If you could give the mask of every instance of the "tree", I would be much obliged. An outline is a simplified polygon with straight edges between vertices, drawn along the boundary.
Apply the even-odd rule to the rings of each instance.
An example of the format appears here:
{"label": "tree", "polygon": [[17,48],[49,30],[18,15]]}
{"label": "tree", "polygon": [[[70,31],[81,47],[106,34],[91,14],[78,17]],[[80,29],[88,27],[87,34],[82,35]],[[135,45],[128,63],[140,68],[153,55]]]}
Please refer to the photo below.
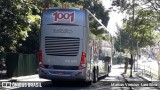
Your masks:
{"label": "tree", "polygon": [[129,33],[124,31],[124,29],[121,29],[118,35],[118,37],[115,41],[114,48],[115,46],[116,51],[120,52],[124,52],[124,54],[126,50],[129,50],[130,42]]}
{"label": "tree", "polygon": [[21,46],[17,47],[17,52],[24,53],[29,53],[27,54],[33,53],[37,53],[39,49],[39,36],[40,24],[40,20],[41,20],[39,15],[31,15],[27,17],[31,20],[32,23],[31,24],[31,31],[28,32],[28,36],[24,42],[23,40],[19,41],[23,44]]}
{"label": "tree", "polygon": [[[126,32],[131,33],[133,32],[133,40],[134,38],[133,44],[134,50],[136,49],[136,45],[137,43],[139,47],[142,47],[151,46],[155,44],[155,42],[154,42],[156,38],[155,36],[156,36],[154,32],[159,30],[159,4],[160,2],[157,0],[136,0],[136,3],[133,5],[136,7],[135,10],[134,27],[134,31],[132,31],[131,27],[132,23],[131,24],[132,20],[129,18],[124,19],[124,28]],[[122,12],[126,12],[130,18],[131,16],[132,18],[131,12],[132,14],[132,2],[131,2],[127,0],[114,0],[113,2],[113,6],[121,7],[120,8],[119,10]],[[128,6],[130,7],[127,7]]]}
{"label": "tree", "polygon": [[28,35],[27,32],[28,31],[30,30],[29,26],[29,22],[27,17],[29,10],[28,6],[20,0],[1,0],[0,3],[0,10],[1,8],[0,15],[0,20],[1,18],[0,23],[1,26],[0,31],[0,52],[16,52],[16,46],[20,45],[19,40],[25,40]]}
{"label": "tree", "polygon": [[[84,3],[84,8],[86,8],[90,11],[92,11],[90,12],[96,16],[94,17],[97,17],[100,21],[101,19],[101,23],[105,26],[107,27],[109,19],[109,11],[105,10],[104,6],[102,4],[99,0],[89,0],[85,2]],[[108,40],[110,37],[108,35],[104,36],[102,36],[103,33],[107,34],[109,33],[105,30],[103,29],[99,29],[98,31],[98,24],[97,23],[93,23],[92,25],[93,29],[92,27],[91,32],[98,36],[99,37],[105,40]]]}

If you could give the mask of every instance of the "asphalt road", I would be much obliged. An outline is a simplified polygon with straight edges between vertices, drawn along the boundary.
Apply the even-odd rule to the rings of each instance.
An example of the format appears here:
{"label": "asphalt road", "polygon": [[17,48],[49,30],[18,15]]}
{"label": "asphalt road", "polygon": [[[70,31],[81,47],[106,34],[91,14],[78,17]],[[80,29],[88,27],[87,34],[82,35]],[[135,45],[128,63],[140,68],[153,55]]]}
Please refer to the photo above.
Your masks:
{"label": "asphalt road", "polygon": [[126,87],[114,86],[113,83],[119,83],[117,82],[124,83],[126,82],[124,78],[121,74],[123,73],[124,69],[119,67],[120,66],[114,66],[112,67],[112,71],[109,76],[110,77],[102,77],[98,79],[100,80],[96,83],[91,84],[93,85],[88,85],[81,82],[57,82],[53,84],[52,83],[51,81],[43,79],[41,79],[38,77],[30,79],[24,80],[20,80],[25,82],[30,81],[36,81],[41,84],[42,87],[31,87],[17,88],[11,87],[13,88],[2,88],[4,89],[21,90],[132,90],[130,89],[139,90],[158,90],[160,89],[156,89],[153,87]]}

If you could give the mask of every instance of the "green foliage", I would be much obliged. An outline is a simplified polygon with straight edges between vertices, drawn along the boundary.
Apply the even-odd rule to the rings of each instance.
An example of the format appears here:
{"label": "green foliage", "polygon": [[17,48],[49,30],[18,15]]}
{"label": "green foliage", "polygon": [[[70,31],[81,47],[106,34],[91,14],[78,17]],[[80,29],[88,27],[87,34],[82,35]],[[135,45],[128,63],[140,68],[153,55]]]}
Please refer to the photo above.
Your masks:
{"label": "green foliage", "polygon": [[136,43],[140,44],[139,45],[139,47],[144,47],[148,45],[153,45],[154,43],[154,32],[157,28],[157,24],[156,26],[157,22],[156,20],[157,18],[155,12],[148,10],[140,10],[136,11],[136,16],[134,22],[134,32],[131,27],[132,23],[132,20],[130,19],[126,21],[124,27],[125,27],[125,31],[129,33],[133,33],[133,43],[134,45],[132,46],[136,47]]}
{"label": "green foliage", "polygon": [[130,40],[129,33],[122,29],[122,31],[121,29],[118,37],[115,41],[114,45],[115,49],[119,52],[125,52],[125,49],[129,49],[130,47],[130,42],[131,44]]}
{"label": "green foliage", "polygon": [[20,43],[17,41],[22,40],[26,40],[24,39],[28,36],[27,31],[31,30],[29,28],[29,22],[27,16],[29,11],[28,6],[24,3],[20,1],[22,0],[1,0],[0,3],[0,10],[1,8],[0,15],[0,26],[1,24],[0,33],[0,52],[5,51],[9,51],[16,52],[16,46]]}
{"label": "green foliage", "polygon": [[[132,20],[131,18],[125,18],[124,21],[124,27],[123,25],[124,30],[122,30],[126,33],[128,33],[128,38],[131,38],[132,36],[133,47],[134,51],[136,48],[138,43],[138,47],[144,47],[150,45],[154,45],[155,41],[155,31],[159,30],[158,29],[159,19],[158,20],[159,16],[158,13],[152,8],[150,6],[142,7],[144,5],[152,5],[147,3],[153,3],[153,2],[146,0],[141,1],[139,0],[135,0],[135,5],[134,3],[135,9],[134,18],[134,22]],[[125,0],[114,0],[113,3],[114,6],[120,7],[120,11],[127,11],[128,16],[131,17],[132,17],[132,2]],[[128,45],[128,43],[126,42],[122,42],[122,44]],[[125,40],[126,37],[124,37],[122,36],[121,38]],[[127,8],[125,7],[129,5],[131,5]],[[117,41],[117,45],[119,43],[118,39]],[[129,42],[131,43],[131,39],[128,40],[130,40]],[[132,30],[132,24],[133,25],[133,28]],[[129,49],[127,46],[126,49]],[[119,45],[115,46],[118,47],[118,46]],[[133,32],[133,36],[132,34]],[[130,44],[129,46],[131,46]]]}
{"label": "green foliage", "polygon": [[101,4],[103,3],[99,3],[95,2],[94,3],[90,2],[86,2],[84,6],[84,8],[86,8],[90,10],[94,15],[95,13],[95,15],[97,18],[102,20],[102,25],[103,23],[106,27],[108,25],[109,17],[109,11],[106,11],[103,5]]}
{"label": "green foliage", "polygon": [[25,41],[21,41],[22,45],[18,47],[17,46],[17,51],[21,53],[29,53],[27,54],[31,53],[35,53],[38,52],[39,48],[39,37],[40,23],[40,19],[41,21],[40,16],[36,15],[29,15],[28,17],[31,21],[32,22],[31,25],[31,31],[28,32],[28,36]]}

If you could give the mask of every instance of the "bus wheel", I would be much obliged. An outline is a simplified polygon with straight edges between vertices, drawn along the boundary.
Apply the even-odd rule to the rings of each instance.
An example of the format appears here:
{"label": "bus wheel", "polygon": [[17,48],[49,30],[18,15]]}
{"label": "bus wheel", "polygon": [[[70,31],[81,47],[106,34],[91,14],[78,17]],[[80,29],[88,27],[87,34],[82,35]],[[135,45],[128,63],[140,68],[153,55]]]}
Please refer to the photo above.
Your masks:
{"label": "bus wheel", "polygon": [[109,73],[107,73],[106,76],[109,77]]}
{"label": "bus wheel", "polygon": [[110,69],[109,65],[108,67],[108,71],[106,75],[108,77],[109,77]]}
{"label": "bus wheel", "polygon": [[86,81],[85,83],[87,86],[92,85],[92,81]]}
{"label": "bus wheel", "polygon": [[55,84],[55,81],[53,80],[51,80],[52,84]]}
{"label": "bus wheel", "polygon": [[93,73],[93,83],[96,83],[98,79],[97,72],[94,68]]}

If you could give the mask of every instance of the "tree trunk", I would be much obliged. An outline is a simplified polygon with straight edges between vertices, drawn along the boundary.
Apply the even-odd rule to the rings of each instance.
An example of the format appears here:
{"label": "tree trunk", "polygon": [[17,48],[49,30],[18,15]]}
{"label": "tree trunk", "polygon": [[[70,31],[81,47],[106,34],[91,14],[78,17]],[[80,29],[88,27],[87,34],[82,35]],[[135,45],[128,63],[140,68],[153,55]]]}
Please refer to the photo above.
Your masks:
{"label": "tree trunk", "polygon": [[128,73],[127,72],[129,60],[128,58],[125,58],[125,63],[124,74]]}
{"label": "tree trunk", "polygon": [[160,60],[157,60],[158,66],[158,80],[160,80]]}

